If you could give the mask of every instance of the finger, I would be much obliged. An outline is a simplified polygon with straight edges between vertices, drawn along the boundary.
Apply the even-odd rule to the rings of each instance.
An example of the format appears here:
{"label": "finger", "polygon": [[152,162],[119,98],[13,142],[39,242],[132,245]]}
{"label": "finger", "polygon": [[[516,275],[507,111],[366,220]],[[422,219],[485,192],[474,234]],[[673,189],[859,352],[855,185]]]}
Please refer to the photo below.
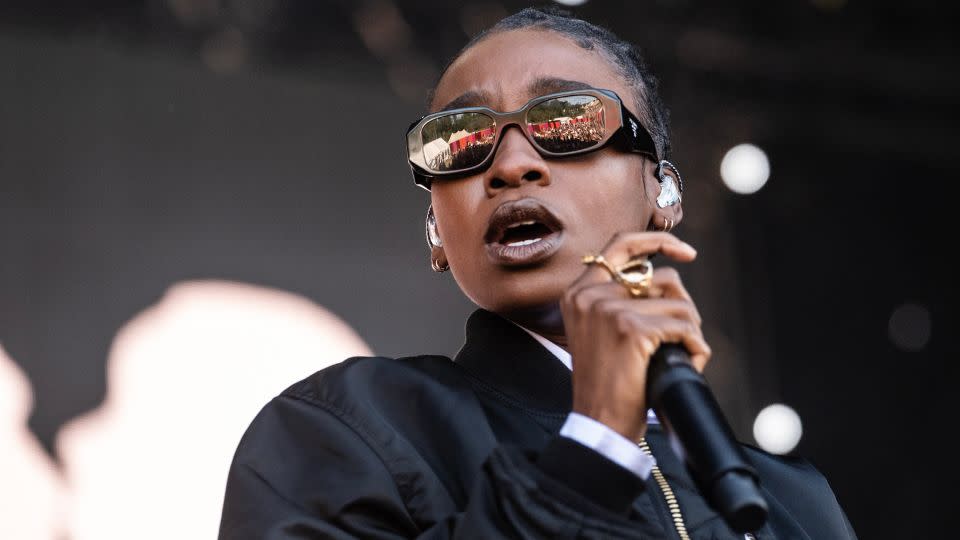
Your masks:
{"label": "finger", "polygon": [[[678,299],[693,304],[692,298],[680,279],[679,273],[673,267],[662,267],[655,270],[647,296],[643,299],[658,298]],[[626,287],[612,280],[607,271],[600,268],[603,275],[595,279],[591,276],[583,277],[575,282],[571,287],[572,294],[585,287],[590,287],[600,284],[605,285],[605,289],[612,292],[611,296],[622,298],[634,298],[629,295]],[[695,318],[700,320],[699,312]]]}
{"label": "finger", "polygon": [[671,298],[652,298],[638,299],[630,298],[625,288],[621,286],[622,293],[615,292],[616,296],[609,296],[597,299],[592,306],[592,310],[606,312],[631,311],[645,315],[662,315],[691,322],[699,327],[703,321],[695,305],[686,300]]}
{"label": "finger", "polygon": [[[599,283],[612,282],[613,278],[612,272],[615,271],[615,265],[608,261],[602,262],[596,261],[592,263],[585,263],[585,269],[571,285],[568,290],[575,289]],[[601,255],[594,255],[599,257],[606,258]],[[610,264],[611,268],[605,266]]]}
{"label": "finger", "polygon": [[669,267],[655,267],[653,277],[651,283],[651,296],[681,299],[692,303],[692,298],[683,284],[679,273],[675,268]]}
{"label": "finger", "polygon": [[649,256],[660,253],[680,262],[691,262],[696,256],[696,250],[690,245],[670,233],[646,231],[642,232],[625,232],[617,233],[600,252],[614,265],[621,265],[636,257]]}
{"label": "finger", "polygon": [[[696,257],[696,249],[671,234],[663,232],[645,232],[624,232],[616,234],[603,249],[601,253],[611,266],[615,267],[625,263],[633,258],[643,256],[649,257],[657,253],[662,253],[676,260],[687,263]],[[589,264],[585,270],[572,285],[574,286],[612,280],[611,271],[599,263]]]}
{"label": "finger", "polygon": [[586,264],[584,272],[571,284],[570,289],[577,289],[593,285],[613,282],[613,277],[610,272],[599,263]]}
{"label": "finger", "polygon": [[[708,353],[706,354],[701,354],[691,355],[690,360],[697,372],[702,373],[704,370],[712,355]],[[706,342],[703,343],[706,345]],[[709,346],[706,347],[709,349]]]}
{"label": "finger", "polygon": [[[678,343],[683,345],[687,350],[696,369],[702,371],[711,354],[711,350],[704,338],[700,327],[692,322],[660,315],[648,315],[630,311],[623,311],[618,314],[618,327],[623,332],[628,333],[633,340],[639,344],[649,341],[654,345],[654,350],[664,343]],[[651,354],[646,346],[640,349],[647,358]]]}
{"label": "finger", "polygon": [[[595,304],[602,301],[612,299],[625,299],[629,294],[626,288],[618,283],[607,281],[599,283],[584,283],[568,289],[565,297],[565,301],[560,305],[574,308],[578,314],[586,314],[594,311]],[[564,313],[565,318],[568,313]]]}

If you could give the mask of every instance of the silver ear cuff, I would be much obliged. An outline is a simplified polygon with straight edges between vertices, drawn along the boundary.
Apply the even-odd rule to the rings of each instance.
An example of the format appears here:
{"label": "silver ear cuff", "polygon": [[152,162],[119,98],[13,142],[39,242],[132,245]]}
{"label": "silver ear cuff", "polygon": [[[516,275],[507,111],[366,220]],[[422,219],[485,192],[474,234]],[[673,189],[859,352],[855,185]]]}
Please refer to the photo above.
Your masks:
{"label": "silver ear cuff", "polygon": [[442,247],[442,242],[440,238],[434,213],[432,209],[432,204],[428,208],[425,223],[427,245],[431,248],[437,248]]}

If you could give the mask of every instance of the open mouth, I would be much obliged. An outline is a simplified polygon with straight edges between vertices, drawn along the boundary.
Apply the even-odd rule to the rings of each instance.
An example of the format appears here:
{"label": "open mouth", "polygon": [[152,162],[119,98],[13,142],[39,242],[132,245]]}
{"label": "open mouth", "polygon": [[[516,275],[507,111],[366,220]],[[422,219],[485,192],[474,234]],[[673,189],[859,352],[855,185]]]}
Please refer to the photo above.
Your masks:
{"label": "open mouth", "polygon": [[559,219],[537,199],[525,198],[507,202],[498,207],[491,216],[486,234],[484,238],[488,251],[495,262],[508,265],[520,265],[538,262],[555,252],[561,241],[563,227]]}
{"label": "open mouth", "polygon": [[533,220],[527,220],[516,224],[508,226],[503,232],[497,242],[504,245],[511,246],[518,246],[529,245],[541,240],[545,237],[555,232],[544,224]]}

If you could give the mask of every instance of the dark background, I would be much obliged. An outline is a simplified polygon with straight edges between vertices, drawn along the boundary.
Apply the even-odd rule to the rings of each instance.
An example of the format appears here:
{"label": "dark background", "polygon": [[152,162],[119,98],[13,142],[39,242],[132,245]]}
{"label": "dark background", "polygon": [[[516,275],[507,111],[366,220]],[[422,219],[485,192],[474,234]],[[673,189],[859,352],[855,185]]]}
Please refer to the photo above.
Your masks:
{"label": "dark background", "polygon": [[[29,425],[48,449],[60,424],[100,403],[105,390],[104,363],[115,331],[179,280],[202,278],[238,280],[299,292],[344,317],[379,354],[455,353],[461,342],[463,320],[472,308],[450,277],[431,273],[421,225],[429,196],[411,184],[401,148],[404,128],[421,113],[426,92],[444,63],[474,32],[527,2],[462,2],[261,0],[0,1],[0,342],[30,377],[38,400]],[[850,1],[592,1],[574,11],[641,45],[662,81],[664,97],[673,111],[675,160],[684,173],[686,219],[677,233],[698,247],[700,258],[680,270],[702,312],[715,357],[707,373],[739,437],[751,442],[751,420],[764,405],[782,401],[798,411],[806,429],[798,450],[825,472],[861,538],[923,538],[943,535],[949,513],[946,474],[953,469],[942,438],[952,424],[954,377],[952,253],[956,248],[948,187],[957,177],[955,25],[934,2]],[[754,196],[732,194],[719,180],[719,162],[726,150],[743,141],[761,146],[771,159],[772,179]]]}

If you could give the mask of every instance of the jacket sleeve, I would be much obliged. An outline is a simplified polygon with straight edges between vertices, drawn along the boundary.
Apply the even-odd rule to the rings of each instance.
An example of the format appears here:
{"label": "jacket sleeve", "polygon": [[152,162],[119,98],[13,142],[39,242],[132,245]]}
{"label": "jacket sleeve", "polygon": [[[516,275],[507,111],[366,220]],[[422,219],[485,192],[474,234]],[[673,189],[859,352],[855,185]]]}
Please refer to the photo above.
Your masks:
{"label": "jacket sleeve", "polygon": [[437,501],[433,508],[444,507],[446,514],[430,518],[410,510],[412,499],[429,496],[417,488],[417,478],[397,478],[397,464],[406,457],[388,455],[374,446],[359,427],[344,416],[284,395],[265,406],[241,440],[229,472],[219,534],[220,540],[273,539],[387,539],[410,538],[436,539],[547,538],[638,538],[659,533],[659,526],[628,519],[630,503],[643,489],[643,482],[630,472],[588,448],[558,436],[539,454],[508,447],[497,447],[484,464],[464,506],[456,509],[451,501]]}

